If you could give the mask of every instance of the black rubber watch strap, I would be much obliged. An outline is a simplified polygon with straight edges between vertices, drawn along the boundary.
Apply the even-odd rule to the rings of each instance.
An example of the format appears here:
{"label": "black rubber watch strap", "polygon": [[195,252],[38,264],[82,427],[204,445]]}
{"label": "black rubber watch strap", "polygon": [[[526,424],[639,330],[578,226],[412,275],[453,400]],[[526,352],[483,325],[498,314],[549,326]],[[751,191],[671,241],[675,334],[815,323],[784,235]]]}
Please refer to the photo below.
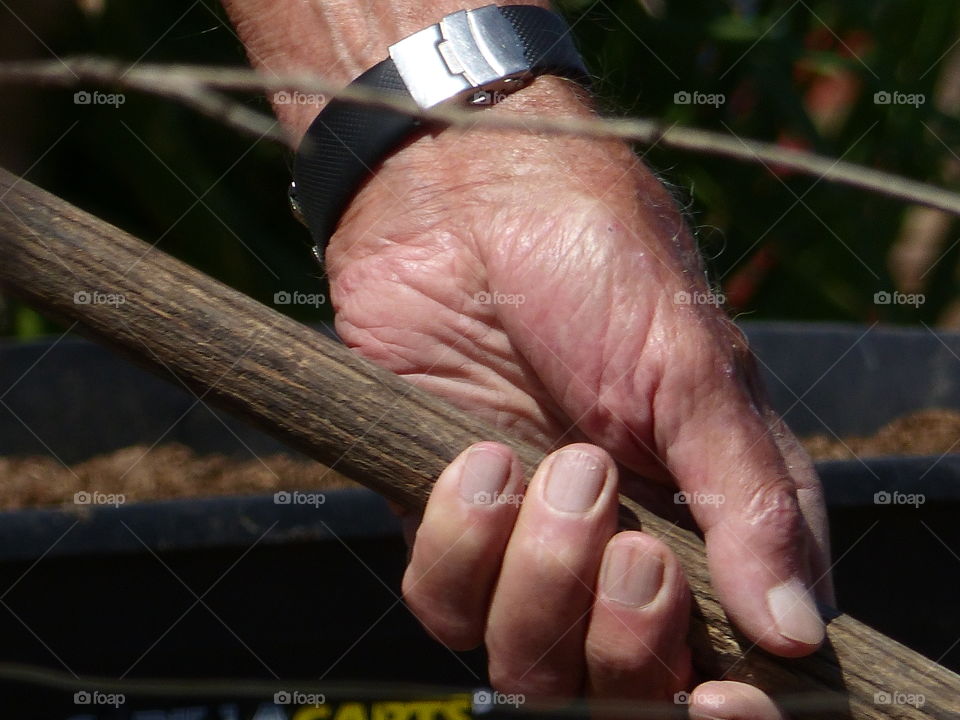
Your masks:
{"label": "black rubber watch strap", "polygon": [[[316,245],[322,249],[335,229],[343,210],[364,180],[387,154],[413,132],[419,120],[407,114],[384,108],[374,108],[333,98],[311,125],[299,147],[294,165],[294,179],[296,186],[296,199]],[[409,94],[392,60],[388,58],[359,76],[353,83],[411,99]]]}
{"label": "black rubber watch strap", "polygon": [[[389,109],[368,106],[334,98],[324,109],[310,126],[297,152],[294,162],[295,199],[318,249],[318,259],[336,228],[343,210],[360,187],[387,155],[414,132],[419,124],[418,119]],[[589,81],[588,74],[570,36],[567,24],[559,15],[543,8],[531,6],[503,6],[498,9],[516,31],[534,74],[552,74],[567,77],[586,85]],[[353,83],[413,100],[392,60],[388,58],[361,75]]]}
{"label": "black rubber watch strap", "polygon": [[524,48],[524,52],[536,74],[554,74],[569,78],[585,85],[589,84],[589,76],[582,59],[573,42],[570,32],[570,27],[562,17],[554,12],[539,7],[526,5],[511,5],[500,7],[500,11],[516,30]]}

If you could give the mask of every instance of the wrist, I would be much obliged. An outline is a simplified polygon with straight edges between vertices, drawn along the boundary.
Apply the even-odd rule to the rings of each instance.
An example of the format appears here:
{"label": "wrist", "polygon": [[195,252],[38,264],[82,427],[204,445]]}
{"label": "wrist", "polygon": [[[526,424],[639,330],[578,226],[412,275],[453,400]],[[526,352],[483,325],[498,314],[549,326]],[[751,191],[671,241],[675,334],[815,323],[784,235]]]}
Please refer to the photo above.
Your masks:
{"label": "wrist", "polygon": [[[224,5],[247,51],[251,64],[261,70],[279,75],[314,71],[331,81],[346,85],[360,74],[387,57],[388,46],[436,22],[447,14],[463,9],[472,9],[491,4],[493,0],[421,0],[417,2],[386,0],[364,5],[351,0],[223,0]],[[278,118],[296,138],[300,138],[324,105],[274,105]],[[498,4],[532,5],[549,8],[550,0],[501,0]]]}

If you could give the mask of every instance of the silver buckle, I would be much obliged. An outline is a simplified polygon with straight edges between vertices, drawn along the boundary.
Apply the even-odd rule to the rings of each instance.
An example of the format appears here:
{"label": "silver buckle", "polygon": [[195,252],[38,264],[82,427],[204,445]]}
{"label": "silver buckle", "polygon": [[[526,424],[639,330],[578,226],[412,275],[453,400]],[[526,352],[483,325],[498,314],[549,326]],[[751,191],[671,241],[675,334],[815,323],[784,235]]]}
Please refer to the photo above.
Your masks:
{"label": "silver buckle", "polygon": [[459,11],[446,16],[439,23],[418,32],[390,46],[389,52],[410,94],[421,108],[427,109],[449,100],[466,98],[481,90],[489,92],[504,92],[519,88],[531,76],[531,67],[524,54],[522,42],[515,29],[494,4],[473,10]]}

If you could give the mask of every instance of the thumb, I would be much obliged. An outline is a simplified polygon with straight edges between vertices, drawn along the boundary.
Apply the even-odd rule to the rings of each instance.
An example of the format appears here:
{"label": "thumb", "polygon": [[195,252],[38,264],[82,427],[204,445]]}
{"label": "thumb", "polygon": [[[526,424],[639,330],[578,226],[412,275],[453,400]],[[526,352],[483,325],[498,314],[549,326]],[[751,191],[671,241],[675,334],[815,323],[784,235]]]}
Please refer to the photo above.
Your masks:
{"label": "thumb", "polygon": [[[764,649],[786,657],[810,654],[823,641],[825,630],[814,599],[814,556],[824,551],[823,543],[817,541],[798,498],[797,482],[782,452],[778,433],[789,432],[769,425],[767,410],[757,403],[750,372],[751,362],[744,344],[739,352],[744,355],[728,365],[730,372],[717,372],[717,363],[725,363],[728,358],[673,365],[666,374],[655,401],[655,412],[661,422],[656,431],[664,459],[681,490],[676,500],[686,503],[705,537],[711,580],[728,615],[745,634]],[[804,476],[805,491],[816,485],[816,476]]]}

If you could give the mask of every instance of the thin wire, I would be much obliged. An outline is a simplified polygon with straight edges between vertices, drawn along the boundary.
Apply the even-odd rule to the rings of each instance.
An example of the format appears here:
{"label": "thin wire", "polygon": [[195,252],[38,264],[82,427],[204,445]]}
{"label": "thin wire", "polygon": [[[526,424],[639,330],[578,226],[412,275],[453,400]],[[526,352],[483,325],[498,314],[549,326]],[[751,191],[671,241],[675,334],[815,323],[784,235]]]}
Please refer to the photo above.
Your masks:
{"label": "thin wire", "polygon": [[657,120],[642,118],[623,119],[533,116],[478,111],[452,106],[441,106],[423,111],[411,101],[364,87],[345,87],[315,74],[294,74],[270,77],[250,69],[187,65],[140,65],[131,69],[117,61],[93,57],[76,57],[53,61],[17,61],[0,63],[0,83],[41,83],[72,86],[88,83],[142,91],[176,100],[236,129],[295,146],[298,139],[281,129],[271,127],[274,119],[250,109],[215,90],[257,92],[295,91],[318,93],[370,106],[388,108],[436,123],[454,126],[618,139],[719,156],[745,162],[762,162],[776,169],[786,169],[936,209],[960,216],[960,194],[901,176],[801,150],[702,129],[664,125]]}

